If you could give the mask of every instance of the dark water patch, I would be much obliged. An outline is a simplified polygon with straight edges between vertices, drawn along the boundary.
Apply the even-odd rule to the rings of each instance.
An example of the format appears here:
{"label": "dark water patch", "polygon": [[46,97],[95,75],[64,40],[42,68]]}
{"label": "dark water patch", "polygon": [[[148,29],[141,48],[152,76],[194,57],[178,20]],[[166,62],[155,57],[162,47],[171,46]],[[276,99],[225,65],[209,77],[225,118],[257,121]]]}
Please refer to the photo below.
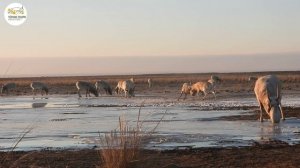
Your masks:
{"label": "dark water patch", "polygon": [[151,114],[151,116],[162,116],[163,115],[168,116],[175,116],[180,114],[176,113],[172,113],[166,112],[167,113],[163,112],[159,112]]}
{"label": "dark water patch", "polygon": [[[163,120],[158,119],[156,120],[143,120],[142,122],[152,123],[165,122],[176,122],[187,121],[189,120],[180,120],[182,119],[175,120],[177,119],[171,120],[167,120],[163,119]],[[135,120],[134,122],[136,122]]]}
{"label": "dark water patch", "polygon": [[53,122],[66,121],[68,119],[52,119],[49,121]]}
{"label": "dark water patch", "polygon": [[256,109],[260,108],[257,106],[215,106],[211,105],[213,106],[200,106],[202,107],[196,106],[186,106],[189,107],[184,109],[184,110],[191,111],[212,111],[219,110],[217,111],[228,110],[242,110],[244,111]]}
{"label": "dark water patch", "polygon": [[98,105],[92,104],[94,105],[80,105],[80,107],[128,107],[128,105],[114,105],[104,104]]}
{"label": "dark water patch", "polygon": [[[163,122],[185,122],[183,121],[188,122],[197,122],[201,121],[205,122],[210,121],[238,121],[239,119],[236,118],[240,118],[240,120],[252,120],[254,119],[248,119],[247,114],[245,118],[242,114],[241,116],[225,116],[219,117],[203,118],[186,119],[172,119],[168,120],[164,119],[160,121]],[[143,122],[159,122],[160,120],[158,119],[156,120],[143,120]],[[252,116],[248,117],[251,118],[252,118]],[[134,122],[136,122],[135,120]]]}
{"label": "dark water patch", "polygon": [[81,119],[79,118],[60,118],[56,119],[52,119],[48,121],[55,122],[59,122],[71,120],[77,119]]}
{"label": "dark water patch", "polygon": [[277,139],[268,139],[270,140],[260,141],[254,141],[252,145],[253,146],[266,148],[270,148],[284,146],[289,146],[290,144],[284,141]]}
{"label": "dark water patch", "polygon": [[[217,120],[221,121],[219,120],[230,121],[236,121],[247,120],[251,121],[249,120],[254,120],[258,119],[257,117],[258,115],[254,113],[253,114],[247,115],[239,115],[227,116],[223,116],[215,118],[213,119]],[[266,115],[265,118],[267,117]]]}
{"label": "dark water patch", "polygon": [[65,115],[74,114],[88,114],[84,112],[64,112],[59,114],[67,114]]}
{"label": "dark water patch", "polygon": [[48,104],[46,103],[32,103],[32,108],[42,108],[46,106]]}

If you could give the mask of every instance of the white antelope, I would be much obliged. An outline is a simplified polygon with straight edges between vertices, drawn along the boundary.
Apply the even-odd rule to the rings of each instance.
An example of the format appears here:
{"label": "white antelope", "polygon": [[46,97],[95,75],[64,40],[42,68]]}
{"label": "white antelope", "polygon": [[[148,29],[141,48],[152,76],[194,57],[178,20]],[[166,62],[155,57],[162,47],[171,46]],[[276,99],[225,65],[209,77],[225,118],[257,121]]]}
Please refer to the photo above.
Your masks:
{"label": "white antelope", "polygon": [[32,87],[32,92],[34,97],[32,98],[35,98],[36,92],[38,90],[40,90],[42,97],[43,95],[44,91],[47,96],[49,91],[49,90],[47,85],[41,82],[32,82],[30,85],[31,89]]}
{"label": "white antelope", "polygon": [[134,82],[131,80],[127,80],[123,82],[121,88],[124,92],[125,93],[125,97],[132,97],[130,96],[134,97],[135,96],[134,92],[135,86]]}
{"label": "white antelope", "polygon": [[280,113],[283,120],[285,119],[282,108],[281,101],[281,83],[276,76],[272,75],[269,75],[258,78],[255,84],[254,92],[255,92],[257,100],[259,104],[260,108],[260,120],[262,123],[263,119],[262,114],[263,108],[265,111],[269,116],[273,124],[274,123],[279,123],[280,121]]}
{"label": "white antelope", "polygon": [[16,88],[16,84],[14,83],[8,83],[4,84],[1,88],[1,94],[5,93],[8,94],[9,94],[9,91],[14,90]]}
{"label": "white antelope", "polygon": [[152,86],[152,79],[150,78],[149,77],[147,81],[148,83],[148,87],[151,88]]}
{"label": "white antelope", "polygon": [[179,100],[183,94],[185,95],[183,99],[184,100],[185,100],[187,95],[190,94],[191,88],[191,84],[187,83],[184,83],[182,86],[181,90],[181,94],[178,99],[179,102]]}
{"label": "white antelope", "polygon": [[98,92],[95,86],[95,85],[92,84],[92,83],[85,81],[77,81],[76,84],[76,86],[78,90],[78,96],[81,97],[82,97],[80,92],[82,91],[80,90],[85,90],[86,92],[86,98],[89,95],[90,98],[90,93],[94,94],[97,98],[98,96]]}
{"label": "white antelope", "polygon": [[100,80],[95,83],[96,90],[97,88],[98,93],[100,93],[100,89],[103,89],[107,95],[110,94],[108,95],[112,95],[112,89],[110,85],[105,81],[101,80]]}
{"label": "white antelope", "polygon": [[122,88],[121,90],[122,84],[124,81],[125,80],[120,80],[119,82],[118,80],[117,87],[116,85],[115,90],[116,94],[121,94]]}

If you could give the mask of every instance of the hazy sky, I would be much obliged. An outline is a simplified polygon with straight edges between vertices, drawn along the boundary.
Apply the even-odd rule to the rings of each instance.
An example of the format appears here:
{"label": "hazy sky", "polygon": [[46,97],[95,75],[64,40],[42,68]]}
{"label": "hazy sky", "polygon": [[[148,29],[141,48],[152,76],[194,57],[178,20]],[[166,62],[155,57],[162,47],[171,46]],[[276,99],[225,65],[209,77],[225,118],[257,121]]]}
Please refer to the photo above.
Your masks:
{"label": "hazy sky", "polygon": [[[201,57],[218,57],[225,58],[231,55],[258,59],[252,55],[277,55],[286,56],[287,61],[293,62],[293,58],[297,59],[295,55],[300,54],[300,0],[294,0],[96,0],[18,0],[27,8],[28,18],[24,24],[18,27],[13,27],[6,23],[3,16],[0,17],[0,57],[3,57],[4,62],[17,62],[18,58],[38,57],[36,58],[57,57],[83,58],[90,57],[120,57],[133,56],[145,59],[143,63],[147,63],[146,56],[162,58],[176,56],[180,59],[191,58],[188,56]],[[3,0],[0,3],[0,11],[4,11],[5,7],[13,1]],[[34,66],[34,62],[28,63],[23,65],[27,71]],[[62,59],[61,66],[68,65],[68,59]],[[9,64],[1,62],[1,67],[7,68]],[[14,63],[11,68],[23,69]],[[141,73],[154,71],[150,69],[143,69]],[[292,69],[292,65],[287,64],[285,68]],[[241,67],[241,71],[246,70]],[[168,64],[164,66],[172,66]]]}

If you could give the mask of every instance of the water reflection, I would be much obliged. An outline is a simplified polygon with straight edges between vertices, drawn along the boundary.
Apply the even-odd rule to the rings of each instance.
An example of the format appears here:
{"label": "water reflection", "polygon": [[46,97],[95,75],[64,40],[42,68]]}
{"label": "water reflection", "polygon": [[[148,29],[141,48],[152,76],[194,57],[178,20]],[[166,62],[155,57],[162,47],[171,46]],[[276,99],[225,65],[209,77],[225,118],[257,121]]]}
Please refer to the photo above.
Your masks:
{"label": "water reflection", "polygon": [[261,124],[260,134],[260,138],[263,140],[278,139],[282,134],[282,124],[280,123],[276,124],[268,123],[270,122],[266,123],[266,122]]}
{"label": "water reflection", "polygon": [[48,104],[46,103],[32,103],[32,108],[41,108],[46,106]]}

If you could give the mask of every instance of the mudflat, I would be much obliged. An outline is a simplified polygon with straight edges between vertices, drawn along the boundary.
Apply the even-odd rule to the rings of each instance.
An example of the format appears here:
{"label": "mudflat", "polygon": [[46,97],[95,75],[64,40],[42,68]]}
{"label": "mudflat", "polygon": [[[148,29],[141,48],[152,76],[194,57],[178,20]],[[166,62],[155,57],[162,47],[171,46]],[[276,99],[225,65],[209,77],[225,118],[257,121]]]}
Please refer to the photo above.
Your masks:
{"label": "mudflat", "polygon": [[[223,110],[234,110],[239,109],[252,111],[246,115],[232,115],[219,117],[215,120],[234,121],[257,121],[258,117],[258,105],[220,107],[214,105],[221,101],[243,98],[251,98],[255,97],[253,90],[254,82],[248,81],[249,76],[255,76],[257,77],[268,74],[276,74],[283,83],[283,99],[286,97],[300,97],[300,72],[263,72],[259,73],[238,73],[174,74],[140,75],[114,76],[91,76],[69,77],[46,77],[24,78],[12,78],[0,79],[0,83],[14,82],[18,85],[15,90],[7,95],[1,95],[14,97],[31,95],[31,89],[29,86],[31,81],[40,81],[46,83],[49,87],[49,96],[54,99],[56,95],[65,95],[76,96],[77,92],[75,84],[77,80],[85,80],[95,82],[98,80],[106,80],[114,88],[118,81],[133,77],[135,80],[137,97],[131,98],[133,100],[143,97],[159,97],[159,99],[155,99],[155,103],[160,100],[180,106],[184,106],[188,104],[199,105],[198,102],[203,102],[200,97],[187,95],[187,100],[177,100],[180,94],[181,85],[185,82],[190,83],[194,83],[198,81],[207,81],[211,75],[217,75],[222,79],[222,83],[217,87],[217,97],[216,101],[211,94],[207,97],[212,109]],[[151,150],[141,149],[137,158],[129,163],[127,167],[141,167],[145,168],[160,167],[170,168],[185,167],[286,167],[299,167],[300,161],[300,144],[295,144],[291,145],[285,142],[278,140],[271,139],[263,142],[254,141],[250,146],[244,147],[214,147],[175,149],[167,150]],[[94,149],[62,149],[52,150],[0,152],[1,163],[1,167],[103,167],[104,165],[98,150]],[[287,118],[295,118],[297,121],[300,117],[300,107],[284,106],[284,110]],[[152,79],[153,83],[150,89],[147,83],[148,78]],[[266,113],[263,118],[267,118]],[[151,101],[146,103],[151,104]]]}

